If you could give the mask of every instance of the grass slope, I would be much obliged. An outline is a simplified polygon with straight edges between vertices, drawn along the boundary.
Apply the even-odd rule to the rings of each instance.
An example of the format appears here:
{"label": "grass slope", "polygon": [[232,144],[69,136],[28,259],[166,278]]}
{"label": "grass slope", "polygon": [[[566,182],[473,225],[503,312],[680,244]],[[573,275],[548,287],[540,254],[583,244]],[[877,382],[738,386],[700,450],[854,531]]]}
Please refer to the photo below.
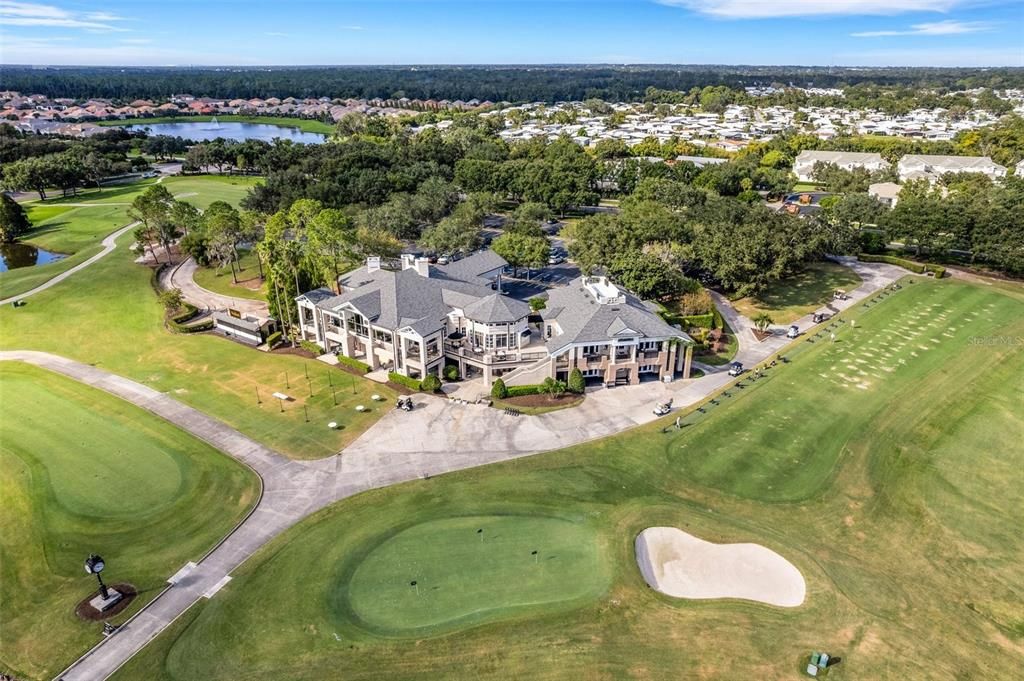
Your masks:
{"label": "grass slope", "polygon": [[[124,668],[116,679],[324,678],[343,668],[346,679],[522,678],[541,679],[709,679],[798,678],[811,650],[826,650],[843,659],[828,675],[834,679],[1014,678],[1024,662],[1024,619],[1019,608],[1024,580],[1024,448],[1024,383],[1024,295],[960,282],[918,282],[876,304],[846,313],[858,326],[842,325],[837,343],[800,343],[790,364],[774,367],[760,380],[684,417],[685,428],[661,430],[670,419],[571,449],[366,493],[328,508],[275,540],[241,569],[219,597],[196,607]],[[589,590],[572,604],[543,603],[413,641],[385,636],[345,609],[346,592],[363,589],[358,568],[380,555],[376,570],[404,581],[415,563],[448,564],[449,538],[406,543],[403,553],[388,548],[396,532],[482,515],[567,518],[595,533],[612,582],[605,590]],[[672,599],[647,589],[635,565],[632,540],[641,529],[653,525],[676,526],[714,542],[759,542],[779,552],[801,570],[808,583],[808,603],[792,610],[739,601],[696,602]],[[454,571],[479,573],[487,564],[486,555],[460,554]],[[424,615],[381,605],[391,622],[415,627]],[[472,604],[455,600],[427,615],[444,616]],[[398,588],[387,584],[378,591],[384,597]],[[578,569],[567,577],[587,579]]]}
{"label": "grass slope", "polygon": [[792,277],[772,283],[766,291],[756,296],[743,298],[733,302],[738,311],[750,318],[763,312],[769,314],[776,324],[787,324],[818,309],[832,300],[833,292],[837,289],[851,290],[861,285],[861,280],[851,269],[832,262],[821,262],[809,264],[804,271]]}
{"label": "grass slope", "polygon": [[141,592],[129,611],[115,619],[120,622],[159,592],[165,579],[187,561],[197,559],[237,523],[259,496],[256,475],[204,444],[156,417],[110,395],[39,368],[12,362],[0,362],[0,427],[4,433],[0,445],[0,527],[0,563],[3,567],[0,582],[0,667],[20,678],[50,678],[100,638],[98,625],[77,620],[74,606],[95,587],[95,581],[82,571],[84,557],[96,551],[108,560],[107,582],[129,581]]}

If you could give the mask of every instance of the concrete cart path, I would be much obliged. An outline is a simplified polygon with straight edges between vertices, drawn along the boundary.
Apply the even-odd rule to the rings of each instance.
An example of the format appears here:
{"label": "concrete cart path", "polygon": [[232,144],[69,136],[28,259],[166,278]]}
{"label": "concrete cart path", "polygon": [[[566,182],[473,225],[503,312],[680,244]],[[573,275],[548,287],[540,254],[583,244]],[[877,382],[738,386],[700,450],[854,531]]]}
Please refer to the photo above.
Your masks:
{"label": "concrete cart path", "polygon": [[236,309],[245,315],[253,315],[265,320],[269,316],[269,310],[267,302],[224,295],[210,291],[200,286],[195,282],[194,276],[199,266],[193,258],[188,258],[163,277],[164,288],[177,288],[181,290],[186,301],[201,309],[214,310]]}
{"label": "concrete cart path", "polygon": [[116,248],[116,240],[125,233],[141,224],[140,222],[134,222],[119,229],[105,237],[102,241],[102,250],[83,262],[57,275],[27,292],[0,300],[0,306],[26,298],[45,290],[63,281],[77,272],[90,266],[110,253]]}

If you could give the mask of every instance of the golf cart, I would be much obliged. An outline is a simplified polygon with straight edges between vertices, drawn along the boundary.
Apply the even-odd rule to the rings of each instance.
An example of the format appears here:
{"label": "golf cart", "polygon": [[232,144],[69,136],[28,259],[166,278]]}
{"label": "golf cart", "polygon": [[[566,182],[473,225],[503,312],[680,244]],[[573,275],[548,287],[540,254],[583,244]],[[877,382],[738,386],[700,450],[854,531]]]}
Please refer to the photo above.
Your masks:
{"label": "golf cart", "polygon": [[791,339],[795,339],[800,335],[800,331],[798,325],[791,325],[787,333],[787,337]]}
{"label": "golf cart", "polygon": [[411,396],[404,395],[398,397],[396,401],[396,409],[400,409],[406,411],[412,411],[414,407]]}
{"label": "golf cart", "polygon": [[728,373],[729,376],[736,377],[741,375],[744,371],[742,363],[738,362],[733,362],[730,366]]}
{"label": "golf cart", "polygon": [[823,312],[817,312],[812,317],[812,323],[817,324],[821,323],[830,319],[831,315],[827,313]]}
{"label": "golf cart", "polygon": [[671,411],[672,403],[673,399],[670,399],[666,402],[657,404],[653,412],[655,416],[663,416],[667,414]]}
{"label": "golf cart", "polygon": [[836,289],[833,294],[833,300],[841,300],[843,301],[851,299],[844,289]]}

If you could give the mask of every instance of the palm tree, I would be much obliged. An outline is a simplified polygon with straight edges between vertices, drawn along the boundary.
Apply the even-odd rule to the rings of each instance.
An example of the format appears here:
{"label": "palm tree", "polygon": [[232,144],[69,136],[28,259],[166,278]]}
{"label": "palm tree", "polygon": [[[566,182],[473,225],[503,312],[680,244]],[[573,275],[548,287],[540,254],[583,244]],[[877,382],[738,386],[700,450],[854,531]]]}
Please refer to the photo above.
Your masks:
{"label": "palm tree", "polygon": [[773,318],[766,313],[762,312],[753,318],[752,321],[756,329],[761,333],[765,333],[767,330],[774,322]]}

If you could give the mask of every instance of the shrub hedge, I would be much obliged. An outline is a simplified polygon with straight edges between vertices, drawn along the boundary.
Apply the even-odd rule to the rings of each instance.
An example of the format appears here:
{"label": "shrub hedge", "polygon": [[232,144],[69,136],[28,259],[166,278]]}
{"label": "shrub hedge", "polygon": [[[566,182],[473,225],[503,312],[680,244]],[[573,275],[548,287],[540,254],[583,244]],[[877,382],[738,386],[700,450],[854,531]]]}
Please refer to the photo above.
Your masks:
{"label": "shrub hedge", "polygon": [[431,373],[426,375],[422,380],[419,385],[420,390],[430,393],[437,392],[442,388],[441,380],[436,375]]}
{"label": "shrub hedge", "polygon": [[272,349],[281,342],[283,333],[280,331],[276,331],[268,336],[266,340],[267,346]]}
{"label": "shrub hedge", "polygon": [[415,391],[420,391],[420,380],[404,376],[396,372],[389,372],[388,379],[393,382]]}
{"label": "shrub hedge", "polygon": [[338,354],[337,359],[339,363],[362,373],[368,373],[371,369],[371,367],[365,363],[355,359]]}
{"label": "shrub hedge", "polygon": [[937,278],[942,278],[945,273],[945,268],[939,265],[928,263],[921,263],[894,256],[862,253],[858,255],[858,259],[864,262],[878,262],[890,264],[902,267],[918,274],[932,273]]}
{"label": "shrub hedge", "polygon": [[208,319],[199,323],[191,325],[186,325],[185,322],[194,317],[198,311],[196,307],[188,303],[184,303],[180,312],[168,317],[166,321],[166,325],[172,332],[186,334],[203,332],[208,331],[214,328],[214,320]]}
{"label": "shrub hedge", "polygon": [[520,396],[542,394],[542,386],[538,385],[523,385],[521,386],[506,386],[507,397],[516,397]]}

